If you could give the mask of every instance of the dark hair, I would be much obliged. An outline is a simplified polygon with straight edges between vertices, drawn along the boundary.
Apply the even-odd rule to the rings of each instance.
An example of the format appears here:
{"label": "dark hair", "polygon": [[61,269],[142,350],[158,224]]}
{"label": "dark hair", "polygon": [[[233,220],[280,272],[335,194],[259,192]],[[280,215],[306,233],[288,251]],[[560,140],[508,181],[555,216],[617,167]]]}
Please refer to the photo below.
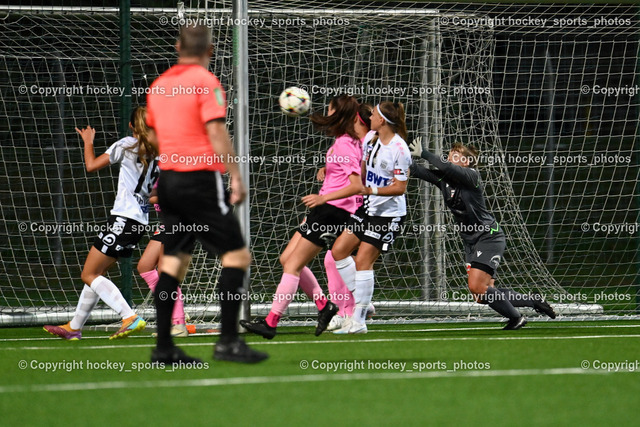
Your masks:
{"label": "dark hair", "polygon": [[469,145],[465,145],[459,142],[457,142],[452,145],[451,151],[455,151],[461,153],[465,158],[469,159],[469,167],[474,167],[478,165],[479,150],[475,146]]}
{"label": "dark hair", "polygon": [[210,48],[211,44],[211,33],[208,27],[203,25],[197,25],[193,26],[181,26],[179,39],[180,45],[180,56],[185,57],[200,57],[206,55]]}
{"label": "dark hair", "polygon": [[146,108],[143,106],[139,106],[134,109],[131,114],[130,121],[133,131],[136,135],[138,140],[138,156],[145,169],[148,165],[148,162],[157,156],[158,152],[155,146],[150,143],[148,138],[149,128],[146,124]]}
{"label": "dark hair", "polygon": [[370,104],[366,103],[361,103],[358,109],[357,114],[358,120],[369,129],[371,129],[371,122],[372,108],[373,108]]}
{"label": "dark hair", "polygon": [[342,135],[347,134],[353,138],[358,140],[354,127],[354,123],[359,106],[359,104],[353,96],[343,95],[332,98],[329,105],[335,110],[333,114],[326,116],[320,113],[314,113],[309,118],[318,130],[323,130],[328,136],[338,137]]}
{"label": "dark hair", "polygon": [[408,135],[405,119],[405,112],[403,104],[399,102],[383,101],[378,105],[383,114],[389,121],[393,122],[393,124],[385,120],[385,122],[390,127],[393,132],[399,134],[406,142]]}

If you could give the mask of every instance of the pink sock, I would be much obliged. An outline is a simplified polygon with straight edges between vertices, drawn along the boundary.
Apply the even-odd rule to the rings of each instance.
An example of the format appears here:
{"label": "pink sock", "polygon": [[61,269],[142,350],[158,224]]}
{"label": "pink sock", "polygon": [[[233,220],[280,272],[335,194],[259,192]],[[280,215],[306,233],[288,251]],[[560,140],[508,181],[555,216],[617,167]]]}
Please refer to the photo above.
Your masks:
{"label": "pink sock", "polygon": [[277,314],[272,311],[270,311],[265,320],[268,325],[275,328],[277,325],[281,317],[281,315]]}
{"label": "pink sock", "polygon": [[[177,298],[175,302],[174,307],[172,314],[172,324],[185,324],[184,304],[180,287],[178,287],[177,292]],[[147,272],[139,274],[148,285],[152,292],[154,292],[159,279],[158,270],[154,269]]]}
{"label": "pink sock", "polygon": [[159,280],[159,275],[157,269],[153,269],[147,272],[141,273],[140,274],[140,275],[147,284],[152,292],[155,292],[155,289],[157,284]]}
{"label": "pink sock", "polygon": [[179,286],[177,289],[177,298],[174,304],[172,315],[172,324],[174,325],[181,324],[185,324],[185,319],[184,306],[183,295]]}
{"label": "pink sock", "polygon": [[312,272],[308,267],[304,267],[300,273],[300,277],[299,286],[305,293],[317,306],[318,310],[322,310],[327,304],[327,300],[317,280]]}
{"label": "pink sock", "polygon": [[335,260],[332,255],[331,251],[327,251],[324,259],[324,263],[328,281],[329,294],[332,300],[339,308],[338,315],[345,316],[351,316],[355,307],[355,301],[351,293],[346,286],[336,267]]}
{"label": "pink sock", "polygon": [[272,307],[270,312],[266,319],[267,324],[272,327],[276,327],[279,320],[282,315],[292,300],[297,291],[300,280],[300,277],[291,274],[283,273],[281,280],[273,297]]}

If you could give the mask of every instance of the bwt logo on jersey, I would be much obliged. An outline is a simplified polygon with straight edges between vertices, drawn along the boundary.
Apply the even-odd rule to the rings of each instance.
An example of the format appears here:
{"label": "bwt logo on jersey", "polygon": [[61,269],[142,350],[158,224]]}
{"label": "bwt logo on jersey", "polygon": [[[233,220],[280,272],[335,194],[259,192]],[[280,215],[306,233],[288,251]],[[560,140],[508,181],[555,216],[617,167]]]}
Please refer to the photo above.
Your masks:
{"label": "bwt logo on jersey", "polygon": [[377,186],[387,186],[390,180],[387,178],[381,177],[371,171],[369,171],[368,170],[366,179],[367,183],[372,183],[376,185]]}

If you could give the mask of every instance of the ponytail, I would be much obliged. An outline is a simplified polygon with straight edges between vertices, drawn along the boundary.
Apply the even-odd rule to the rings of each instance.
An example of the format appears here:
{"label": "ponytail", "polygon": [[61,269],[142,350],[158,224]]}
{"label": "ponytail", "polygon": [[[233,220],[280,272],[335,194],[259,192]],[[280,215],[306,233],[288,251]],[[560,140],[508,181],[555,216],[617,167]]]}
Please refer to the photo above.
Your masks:
{"label": "ponytail", "polygon": [[155,158],[158,154],[156,147],[149,142],[149,128],[146,124],[146,108],[142,106],[139,106],[132,111],[130,122],[133,129],[134,134],[137,135],[138,143],[138,157],[145,168],[148,167],[149,161]]}
{"label": "ponytail", "polygon": [[377,105],[385,119],[385,122],[393,132],[398,134],[406,141],[408,137],[408,134],[406,126],[405,110],[403,104],[399,102],[384,101]]}

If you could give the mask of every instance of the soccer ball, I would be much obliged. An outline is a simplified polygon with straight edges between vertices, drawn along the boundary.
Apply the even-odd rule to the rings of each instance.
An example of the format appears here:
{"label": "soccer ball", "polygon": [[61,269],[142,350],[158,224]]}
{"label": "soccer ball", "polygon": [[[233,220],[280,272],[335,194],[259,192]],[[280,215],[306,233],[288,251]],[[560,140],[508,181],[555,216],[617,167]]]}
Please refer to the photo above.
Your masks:
{"label": "soccer ball", "polygon": [[298,87],[289,87],[280,94],[279,100],[279,104],[282,112],[287,115],[293,117],[297,117],[305,114],[309,111],[311,104],[310,96],[306,90]]}

